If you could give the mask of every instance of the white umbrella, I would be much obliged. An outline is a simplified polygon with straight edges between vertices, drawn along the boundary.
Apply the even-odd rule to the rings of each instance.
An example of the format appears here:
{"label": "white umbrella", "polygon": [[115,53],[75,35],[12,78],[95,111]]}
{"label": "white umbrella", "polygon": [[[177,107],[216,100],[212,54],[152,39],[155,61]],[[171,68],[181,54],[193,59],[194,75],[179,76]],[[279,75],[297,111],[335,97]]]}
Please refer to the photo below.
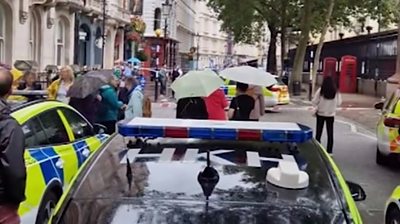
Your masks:
{"label": "white umbrella", "polygon": [[204,70],[202,71],[190,71],[184,75],[178,78],[171,84],[171,88],[175,91],[175,95],[177,99],[185,98],[190,97],[206,97],[208,96],[223,85],[222,79],[214,72],[210,70]]}
{"label": "white umbrella", "polygon": [[225,69],[219,73],[221,76],[227,79],[243,83],[255,85],[259,86],[263,86],[267,87],[276,84],[277,82],[274,76],[271,74],[267,72],[254,67],[248,66],[240,66],[236,67],[233,67]]}

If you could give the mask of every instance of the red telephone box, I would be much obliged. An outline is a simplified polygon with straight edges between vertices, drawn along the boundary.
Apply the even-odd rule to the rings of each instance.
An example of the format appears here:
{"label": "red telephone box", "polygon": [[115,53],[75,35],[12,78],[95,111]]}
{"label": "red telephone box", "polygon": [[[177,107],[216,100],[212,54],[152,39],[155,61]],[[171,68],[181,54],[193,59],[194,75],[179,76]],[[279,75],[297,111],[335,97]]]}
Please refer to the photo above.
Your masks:
{"label": "red telephone box", "polygon": [[356,91],[357,77],[356,71],[357,65],[357,58],[353,56],[348,55],[341,57],[341,61],[340,80],[339,78],[340,82],[339,88],[340,92],[349,93],[355,93]]}
{"label": "red telephone box", "polygon": [[325,59],[324,57],[323,73],[324,77],[327,76],[334,76],[336,79],[336,71],[337,59],[333,57],[326,57]]}

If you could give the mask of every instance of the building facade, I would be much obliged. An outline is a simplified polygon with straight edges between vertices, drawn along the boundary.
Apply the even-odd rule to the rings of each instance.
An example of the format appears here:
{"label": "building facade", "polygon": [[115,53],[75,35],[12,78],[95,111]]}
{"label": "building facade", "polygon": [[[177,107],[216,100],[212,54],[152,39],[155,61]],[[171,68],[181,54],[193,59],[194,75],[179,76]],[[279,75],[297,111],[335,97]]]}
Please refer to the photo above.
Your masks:
{"label": "building facade", "polygon": [[[103,31],[102,10],[103,5],[102,0],[24,0],[18,1],[14,0],[0,0],[0,61],[11,65],[15,60],[32,60],[37,62],[41,71],[48,65],[63,65],[76,64],[92,66],[102,64],[103,60],[102,55],[102,37]],[[122,59],[124,47],[123,41],[124,31],[123,27],[130,23],[130,17],[132,13],[129,11],[130,1],[124,0],[107,0],[107,18],[105,27],[106,31],[104,62],[105,67],[111,67],[115,59]]]}

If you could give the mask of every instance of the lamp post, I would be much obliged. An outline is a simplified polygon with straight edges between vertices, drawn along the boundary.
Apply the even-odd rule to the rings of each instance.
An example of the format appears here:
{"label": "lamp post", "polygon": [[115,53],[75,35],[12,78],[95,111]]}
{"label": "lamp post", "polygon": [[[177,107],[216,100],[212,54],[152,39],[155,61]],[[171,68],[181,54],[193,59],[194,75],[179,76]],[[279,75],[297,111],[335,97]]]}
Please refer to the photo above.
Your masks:
{"label": "lamp post", "polygon": [[164,18],[164,63],[165,65],[166,63],[169,68],[169,64],[168,55],[169,55],[167,51],[168,50],[167,45],[169,45],[168,36],[167,37],[168,29],[168,18],[170,14],[172,6],[172,4],[170,4],[169,0],[166,0],[162,5],[162,11]]}
{"label": "lamp post", "polygon": [[313,89],[312,88],[313,78],[312,73],[313,73],[314,57],[314,52],[312,47],[312,43],[311,42],[310,49],[310,68],[309,85],[309,92],[308,97],[310,102],[312,99],[312,93]]}
{"label": "lamp post", "polygon": [[200,51],[199,53],[200,49],[199,50],[200,42],[200,34],[198,33],[196,34],[197,40],[197,47],[196,51],[197,55],[197,62],[196,69],[199,70],[199,63]]}

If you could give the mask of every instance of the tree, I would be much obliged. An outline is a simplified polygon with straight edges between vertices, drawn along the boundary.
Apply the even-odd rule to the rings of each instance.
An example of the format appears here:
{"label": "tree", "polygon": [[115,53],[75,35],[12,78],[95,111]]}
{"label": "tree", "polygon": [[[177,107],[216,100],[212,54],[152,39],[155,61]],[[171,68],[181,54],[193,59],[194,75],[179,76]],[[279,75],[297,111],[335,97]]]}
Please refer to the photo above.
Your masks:
{"label": "tree", "polygon": [[316,76],[319,65],[320,57],[323,45],[325,38],[325,36],[330,25],[330,22],[333,11],[335,4],[335,0],[329,0],[329,4],[328,11],[325,18],[324,24],[319,41],[316,51],[312,69],[311,71],[312,79],[312,94],[313,96],[315,91],[316,81],[317,77]]}
{"label": "tree", "polygon": [[[266,23],[271,35],[268,50],[268,55],[267,72],[276,73],[276,45],[278,34],[281,33],[281,42],[285,43],[285,28],[294,23],[297,18],[296,13],[298,13],[298,7],[288,7],[296,4],[294,0],[249,0],[245,1],[241,0],[208,0],[208,4],[218,15],[218,19],[222,21],[222,30],[233,33],[235,42],[249,43],[253,44],[261,40],[262,35],[265,35],[264,28]],[[286,51],[284,44],[281,52],[285,55]]]}
{"label": "tree", "polygon": [[[335,0],[333,11],[328,19],[329,10],[331,6],[331,2],[322,0],[303,0],[301,28],[301,37],[296,51],[296,55],[294,60],[293,73],[291,80],[293,82],[301,82],[305,52],[307,47],[307,43],[311,33],[322,33],[327,26],[326,21],[329,21],[330,26],[334,27],[338,25],[345,27],[350,27],[352,26],[350,18],[354,18],[356,19],[369,17],[373,19],[380,18],[381,24],[385,24],[392,20],[392,16],[390,4],[387,3],[390,1],[398,1],[396,0],[365,0],[361,1],[357,0]],[[315,59],[314,68],[318,68],[319,62]],[[319,47],[322,52],[323,43],[320,42]],[[321,52],[317,55],[318,59]]]}

